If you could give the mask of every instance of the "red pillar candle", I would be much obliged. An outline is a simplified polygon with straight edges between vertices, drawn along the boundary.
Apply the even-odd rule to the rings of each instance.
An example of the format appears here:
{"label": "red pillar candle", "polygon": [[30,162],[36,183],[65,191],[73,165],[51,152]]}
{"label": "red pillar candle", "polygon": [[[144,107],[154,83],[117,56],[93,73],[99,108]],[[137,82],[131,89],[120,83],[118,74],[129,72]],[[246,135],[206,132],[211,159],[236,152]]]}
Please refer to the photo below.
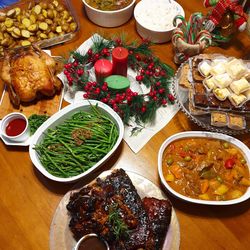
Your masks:
{"label": "red pillar candle", "polygon": [[117,48],[113,49],[112,54],[113,70],[113,74],[118,75],[127,76],[128,58],[128,51],[126,48],[120,47],[115,47]]}
{"label": "red pillar candle", "polygon": [[104,78],[109,76],[112,75],[112,68],[113,68],[112,64],[109,60],[105,59],[100,59],[95,62],[94,66],[96,78],[97,83],[98,82],[102,82]]}

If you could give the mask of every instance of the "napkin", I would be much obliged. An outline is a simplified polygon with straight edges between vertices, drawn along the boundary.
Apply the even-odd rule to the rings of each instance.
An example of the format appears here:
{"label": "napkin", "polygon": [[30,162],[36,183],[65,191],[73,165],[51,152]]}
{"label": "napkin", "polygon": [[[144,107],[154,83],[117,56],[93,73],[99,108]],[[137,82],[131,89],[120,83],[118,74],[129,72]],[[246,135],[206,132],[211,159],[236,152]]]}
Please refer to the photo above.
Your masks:
{"label": "napkin", "polygon": [[156,117],[152,124],[146,124],[144,128],[142,128],[141,132],[133,136],[131,134],[133,127],[139,126],[134,122],[130,123],[130,126],[125,126],[125,131],[124,136],[123,138],[134,153],[138,153],[146,144],[150,139],[164,127],[167,125],[179,110],[179,108],[175,103],[174,105],[170,105],[166,107],[162,107],[157,110],[156,113]]}
{"label": "napkin", "polygon": [[0,8],[4,8],[8,6],[17,2],[19,1],[17,0],[1,0],[0,3]]}
{"label": "napkin", "polygon": [[[157,110],[155,120],[151,123],[146,124],[141,126],[134,121],[130,121],[129,125],[125,127],[124,137],[123,138],[128,145],[134,153],[138,153],[153,136],[157,133],[165,126],[166,126],[179,110],[179,106],[175,104],[173,105],[169,105],[166,107],[162,107]],[[130,88],[134,91],[138,92],[140,94],[145,94],[149,92],[149,89],[142,85],[138,86],[140,85],[134,80],[137,73],[130,69],[128,69],[128,77],[131,83]],[[82,101],[84,92],[82,91],[72,92],[66,89],[64,97],[64,100],[70,103],[77,103]],[[93,44],[93,36],[100,37],[98,34],[94,34],[94,35],[84,42],[84,43],[76,50],[84,55]],[[62,73],[57,76],[62,80],[67,89],[66,84],[67,80],[64,74]],[[95,80],[95,76],[92,68],[89,72],[90,74],[89,78],[93,81]],[[140,132],[136,133],[132,135],[133,130],[135,127],[139,128]]]}

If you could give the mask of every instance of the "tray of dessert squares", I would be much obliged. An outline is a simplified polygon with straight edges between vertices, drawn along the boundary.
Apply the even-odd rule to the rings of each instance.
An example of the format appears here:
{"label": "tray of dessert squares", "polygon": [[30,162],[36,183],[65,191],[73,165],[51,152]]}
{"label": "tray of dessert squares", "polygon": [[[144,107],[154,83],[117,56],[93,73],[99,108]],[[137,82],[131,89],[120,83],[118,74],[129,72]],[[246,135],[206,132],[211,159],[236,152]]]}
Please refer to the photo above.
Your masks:
{"label": "tray of dessert squares", "polygon": [[178,103],[183,112],[194,122],[205,129],[217,132],[229,134],[241,134],[250,132],[250,61],[243,60],[238,58],[229,57],[219,54],[201,54],[190,58],[180,66],[176,73],[173,88],[173,92]]}

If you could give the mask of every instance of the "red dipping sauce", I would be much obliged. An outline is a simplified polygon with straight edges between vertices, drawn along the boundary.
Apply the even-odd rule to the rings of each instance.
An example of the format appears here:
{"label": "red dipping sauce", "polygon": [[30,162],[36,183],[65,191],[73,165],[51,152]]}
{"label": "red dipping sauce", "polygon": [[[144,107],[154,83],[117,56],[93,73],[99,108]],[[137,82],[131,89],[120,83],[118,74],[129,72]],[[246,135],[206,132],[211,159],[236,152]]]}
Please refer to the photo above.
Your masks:
{"label": "red dipping sauce", "polygon": [[16,136],[20,134],[25,130],[26,126],[26,122],[25,120],[21,118],[16,118],[18,119],[15,119],[9,122],[9,123],[6,128],[6,131],[5,131],[8,136]]}

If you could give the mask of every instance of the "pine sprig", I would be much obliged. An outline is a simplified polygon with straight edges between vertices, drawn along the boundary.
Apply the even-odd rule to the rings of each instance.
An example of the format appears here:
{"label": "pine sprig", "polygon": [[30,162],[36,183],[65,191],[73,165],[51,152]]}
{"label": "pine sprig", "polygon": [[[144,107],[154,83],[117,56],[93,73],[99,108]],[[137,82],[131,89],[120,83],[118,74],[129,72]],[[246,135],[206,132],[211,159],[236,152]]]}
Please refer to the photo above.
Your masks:
{"label": "pine sprig", "polygon": [[94,36],[92,40],[93,44],[93,46],[91,48],[94,54],[95,53],[100,53],[104,48],[111,49],[114,47],[114,42],[113,40],[109,40],[102,38],[104,37],[98,36]]}
{"label": "pine sprig", "polygon": [[115,236],[116,240],[118,240],[122,238],[127,238],[129,235],[129,229],[126,223],[124,222],[119,213],[119,209],[118,204],[112,204],[109,208],[109,215],[108,220],[112,231]]}

